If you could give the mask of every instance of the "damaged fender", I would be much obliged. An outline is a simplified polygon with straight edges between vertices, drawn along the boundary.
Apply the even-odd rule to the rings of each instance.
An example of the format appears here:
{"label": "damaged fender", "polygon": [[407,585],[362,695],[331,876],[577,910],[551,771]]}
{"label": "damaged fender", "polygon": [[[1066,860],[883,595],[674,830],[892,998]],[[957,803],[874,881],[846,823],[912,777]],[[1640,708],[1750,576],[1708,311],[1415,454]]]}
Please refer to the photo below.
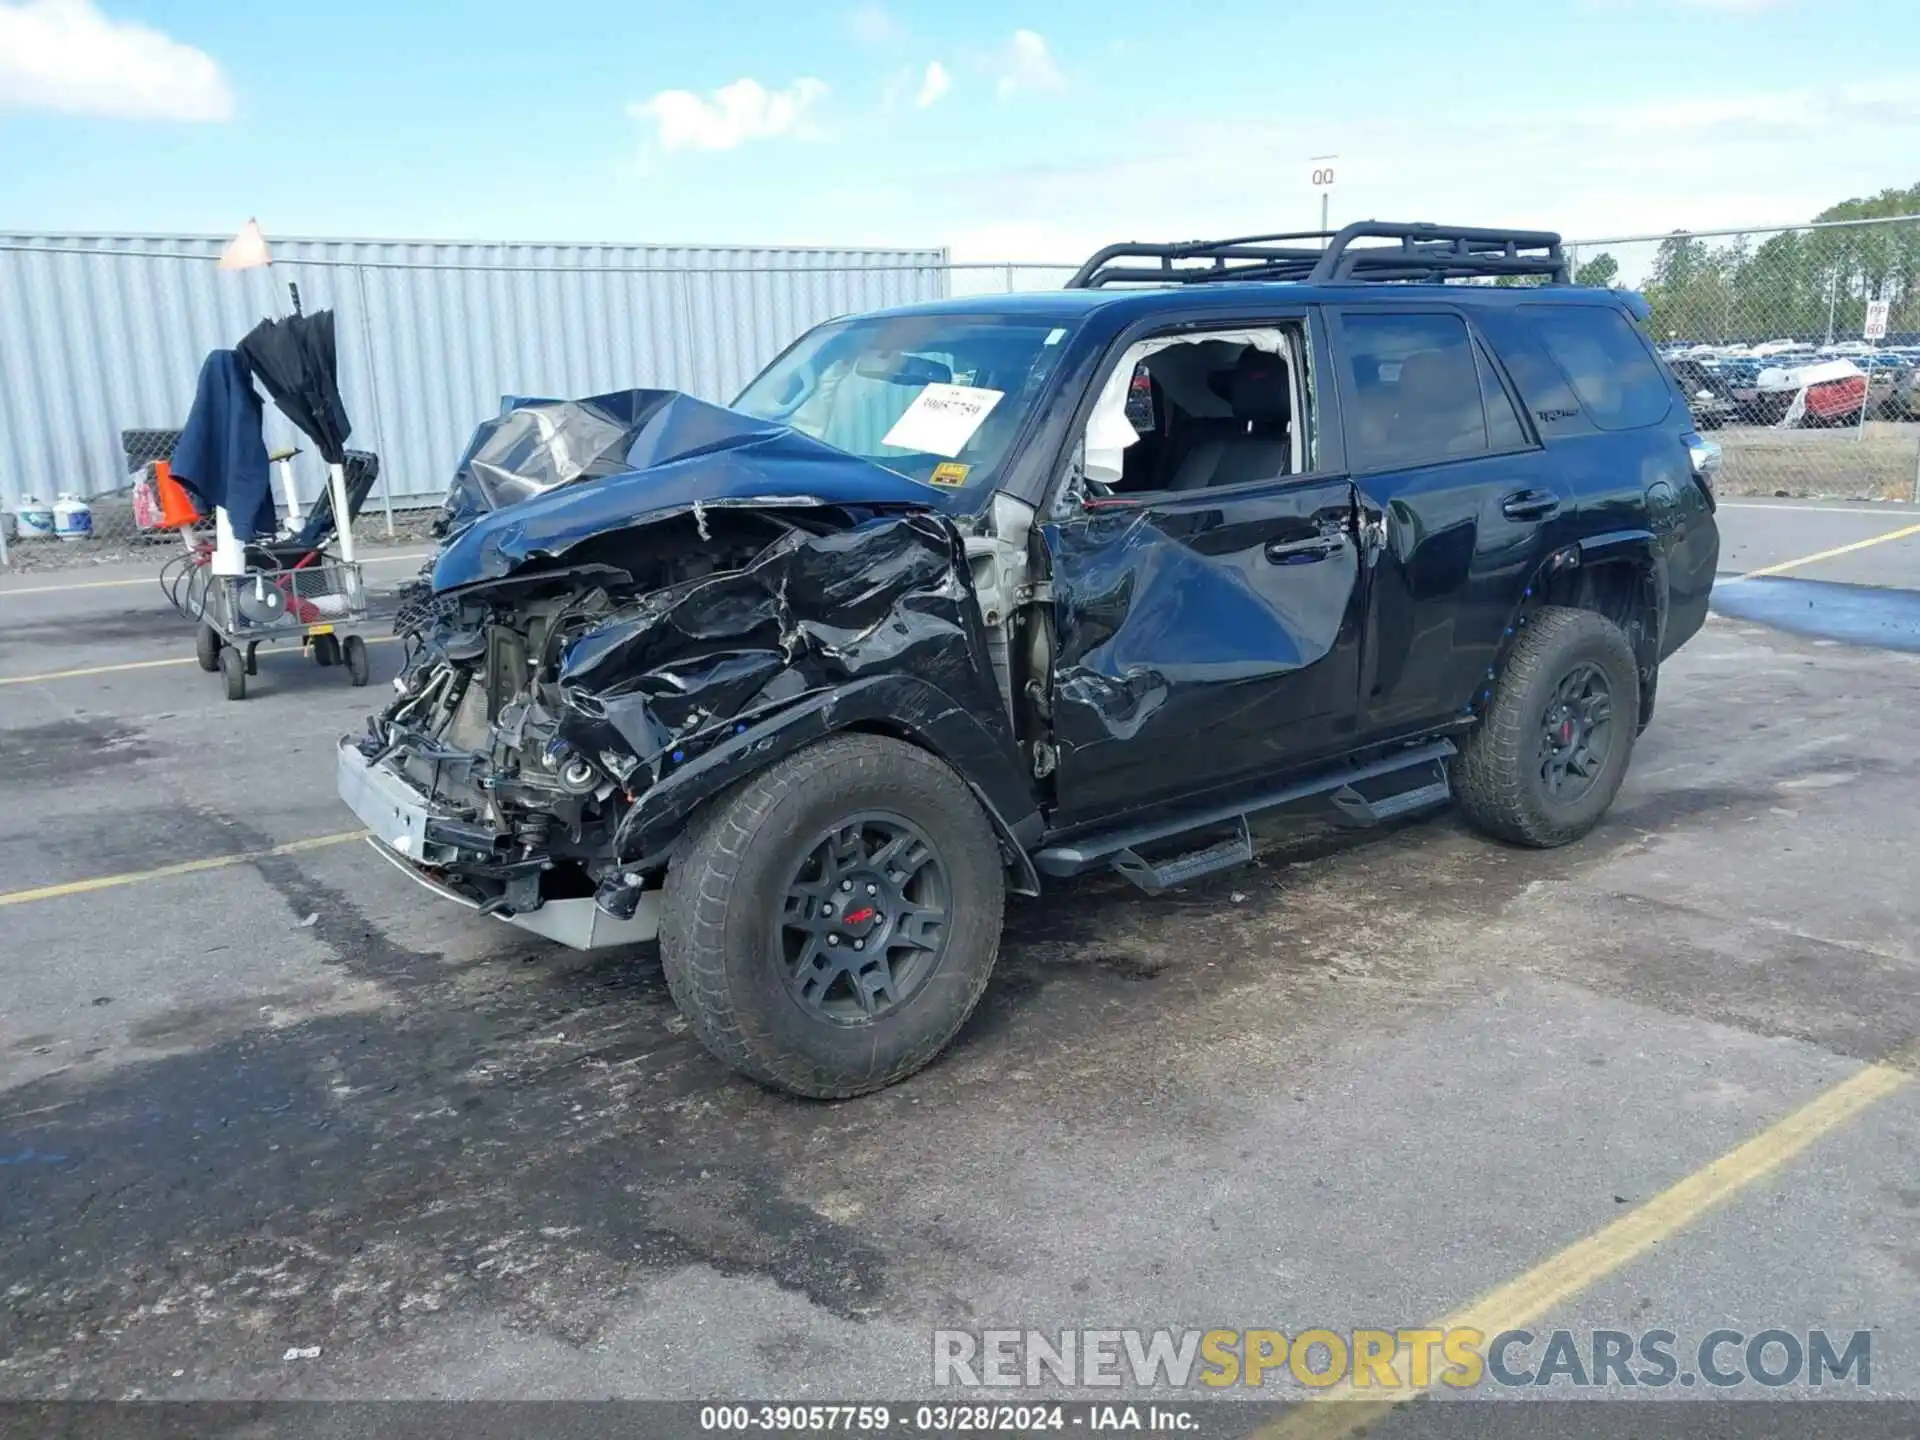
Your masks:
{"label": "damaged fender", "polygon": [[[733,736],[653,786],[628,810],[613,840],[620,862],[643,871],[660,863],[695,811],[724,790],[832,732],[852,730],[897,735],[948,761],[967,782],[991,820],[1013,874],[1011,887],[1016,894],[1037,895],[1040,884],[1027,852],[1039,839],[1044,825],[1008,734],[983,722],[929,682],[911,674],[877,675],[814,695]],[[599,895],[604,909],[621,915],[638,895],[619,877],[611,877]]]}
{"label": "damaged fender", "polygon": [[912,514],[866,521],[850,531],[818,535],[793,530],[743,569],[645,599],[631,617],[614,616],[570,643],[557,677],[570,714],[560,725],[560,738],[586,746],[605,741],[604,725],[661,778],[636,798],[613,832],[611,856],[620,866],[645,866],[663,851],[698,806],[726,787],[832,730],[863,728],[898,734],[940,755],[969,778],[1021,866],[1040,825],[1032,791],[1022,776],[1007,714],[991,678],[961,541],[950,523],[934,515]]}

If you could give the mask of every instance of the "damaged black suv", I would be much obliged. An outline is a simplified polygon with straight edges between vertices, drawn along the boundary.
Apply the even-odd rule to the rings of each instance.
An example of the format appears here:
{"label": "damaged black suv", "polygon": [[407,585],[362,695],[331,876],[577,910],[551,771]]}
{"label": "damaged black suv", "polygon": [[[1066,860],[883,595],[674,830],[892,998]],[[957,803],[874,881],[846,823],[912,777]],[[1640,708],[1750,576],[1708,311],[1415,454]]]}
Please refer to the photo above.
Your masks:
{"label": "damaged black suv", "polygon": [[409,655],[392,704],[340,748],[339,788],[388,856],[443,895],[578,948],[658,938],[669,987],[694,1031],[717,1056],[759,1081],[807,1096],[854,1096],[924,1066],[961,1028],[994,967],[1006,893],[1103,866],[1158,892],[1250,858],[1249,816],[1301,802],[1365,825],[1454,799],[1474,826],[1512,844],[1553,847],[1584,835],[1611,803],[1653,705],[1659,664],[1703,624],[1718,554],[1711,481],[1718,459],[1637,325],[1637,296],[1573,287],[1555,235],[1370,223],[1323,234],[1104,249],[1060,292],[956,299],[827,323],[801,337],[726,409],[657,390],[512,406],[481,427],[458,470],[432,580],[402,617]]}

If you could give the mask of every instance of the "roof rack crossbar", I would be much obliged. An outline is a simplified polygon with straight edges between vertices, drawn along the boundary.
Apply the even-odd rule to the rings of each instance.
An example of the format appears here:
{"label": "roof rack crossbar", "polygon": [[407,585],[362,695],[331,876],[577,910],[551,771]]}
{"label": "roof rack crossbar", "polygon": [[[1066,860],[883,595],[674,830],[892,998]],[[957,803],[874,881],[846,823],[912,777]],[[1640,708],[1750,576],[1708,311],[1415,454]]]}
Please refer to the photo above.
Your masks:
{"label": "roof rack crossbar", "polygon": [[[1114,283],[1162,284],[1252,280],[1336,283],[1539,276],[1556,285],[1571,282],[1559,235],[1553,232],[1500,230],[1365,220],[1332,232],[1306,232],[1163,244],[1133,242],[1111,245],[1095,253],[1068,282],[1066,288],[1095,288]],[[1158,261],[1153,266],[1114,264],[1134,259]],[[1309,246],[1275,243],[1302,240],[1323,242]],[[1366,240],[1398,242],[1390,244],[1354,244]]]}

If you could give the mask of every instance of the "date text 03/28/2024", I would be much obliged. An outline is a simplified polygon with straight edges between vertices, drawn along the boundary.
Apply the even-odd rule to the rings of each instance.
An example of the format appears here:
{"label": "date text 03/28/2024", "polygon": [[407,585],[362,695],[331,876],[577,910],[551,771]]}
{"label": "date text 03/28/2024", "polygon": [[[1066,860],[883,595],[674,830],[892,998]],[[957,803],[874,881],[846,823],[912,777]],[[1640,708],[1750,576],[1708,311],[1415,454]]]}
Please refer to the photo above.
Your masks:
{"label": "date text 03/28/2024", "polygon": [[700,1429],[710,1432],[873,1435],[883,1434],[1030,1433],[1067,1431],[1179,1433],[1198,1429],[1198,1418],[1189,1408],[1150,1404],[1016,1405],[960,1402],[894,1407],[883,1405],[711,1405],[700,1408]]}

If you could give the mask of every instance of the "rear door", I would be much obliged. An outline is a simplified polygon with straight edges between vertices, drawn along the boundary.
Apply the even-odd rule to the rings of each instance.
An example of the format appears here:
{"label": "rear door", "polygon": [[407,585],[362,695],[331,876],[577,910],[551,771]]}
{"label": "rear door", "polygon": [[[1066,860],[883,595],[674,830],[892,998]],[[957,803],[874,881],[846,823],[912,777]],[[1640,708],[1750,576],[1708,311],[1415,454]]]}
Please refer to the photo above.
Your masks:
{"label": "rear door", "polygon": [[1367,644],[1359,675],[1360,730],[1369,737],[1416,730],[1460,714],[1482,682],[1527,579],[1572,522],[1569,491],[1556,481],[1492,351],[1462,312],[1448,306],[1409,306],[1344,308],[1333,327],[1347,455],[1354,477],[1362,529],[1368,537]]}
{"label": "rear door", "polygon": [[[1343,469],[1337,435],[1312,437],[1298,448],[1304,473],[1233,474],[1231,483],[1195,488],[1097,495],[1056,510],[1043,532],[1051,570],[1056,635],[1051,710],[1057,752],[1056,825],[1068,826],[1268,774],[1349,744],[1354,727],[1361,624],[1361,572],[1353,487]],[[1295,367],[1306,381],[1292,423],[1312,427],[1319,411],[1311,392],[1327,361],[1324,340],[1302,306],[1238,323],[1291,326],[1304,343]]]}

